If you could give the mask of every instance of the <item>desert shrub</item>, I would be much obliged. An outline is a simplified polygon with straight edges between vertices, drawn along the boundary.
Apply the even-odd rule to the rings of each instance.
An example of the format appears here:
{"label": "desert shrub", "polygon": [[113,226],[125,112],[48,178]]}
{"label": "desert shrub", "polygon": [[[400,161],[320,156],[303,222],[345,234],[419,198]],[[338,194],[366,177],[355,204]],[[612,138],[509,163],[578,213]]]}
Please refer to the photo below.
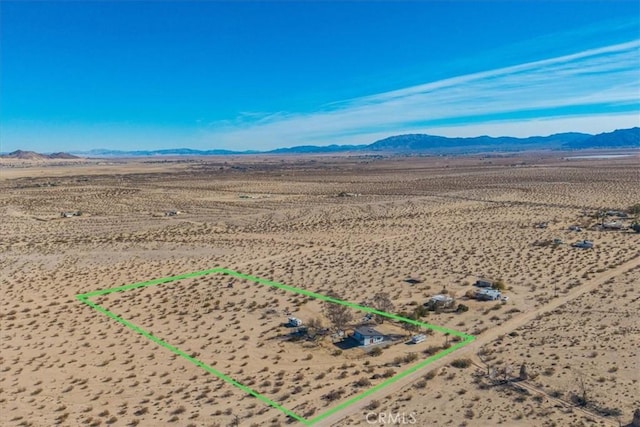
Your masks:
{"label": "desert shrub", "polygon": [[549,396],[553,397],[554,398],[560,398],[564,395],[563,394],[561,391],[557,390],[553,390],[549,392]]}
{"label": "desert shrub", "polygon": [[322,399],[329,401],[333,401],[339,399],[344,394],[344,390],[342,389],[336,389],[330,391],[326,394],[322,396]]}
{"label": "desert shrub", "polygon": [[601,406],[595,405],[593,409],[596,412],[603,416],[608,417],[617,417],[621,415],[622,415],[622,411],[620,409],[616,408],[612,408]]}
{"label": "desert shrub", "polygon": [[373,356],[377,356],[381,355],[383,351],[381,347],[374,347],[369,353],[369,355]]}
{"label": "desert shrub", "polygon": [[368,410],[373,410],[379,407],[380,405],[380,401],[376,400],[372,400],[367,407]]}
{"label": "desert shrub", "polygon": [[371,381],[367,378],[365,377],[363,377],[359,379],[353,384],[359,387],[365,387],[371,385]]}
{"label": "desert shrub", "polygon": [[175,409],[175,410],[170,413],[173,415],[178,415],[184,413],[186,410],[184,406],[181,406]]}
{"label": "desert shrub", "polygon": [[544,395],[542,394],[537,394],[532,398],[536,403],[541,404],[544,400]]}
{"label": "desert shrub", "polygon": [[427,316],[429,311],[428,308],[427,308],[422,305],[420,305],[414,309],[413,316],[415,318],[419,318]]}
{"label": "desert shrub", "polygon": [[136,416],[141,416],[149,412],[148,407],[143,407],[138,409],[134,412],[135,417]]}
{"label": "desert shrub", "polygon": [[460,312],[459,313],[463,312],[467,312],[469,309],[469,307],[467,305],[463,304],[458,304],[457,309],[456,307],[456,312]]}
{"label": "desert shrub", "polygon": [[410,363],[418,359],[418,355],[416,353],[412,352],[411,352],[407,354],[406,354],[403,359],[405,363]]}
{"label": "desert shrub", "polygon": [[506,290],[506,286],[503,280],[499,279],[493,283],[492,288],[502,291]]}
{"label": "desert shrub", "polygon": [[424,350],[423,351],[424,354],[428,356],[437,353],[440,349],[439,347],[435,346],[430,346]]}
{"label": "desert shrub", "polygon": [[462,369],[467,368],[471,365],[471,360],[467,358],[463,358],[465,359],[456,359],[451,362],[451,366]]}

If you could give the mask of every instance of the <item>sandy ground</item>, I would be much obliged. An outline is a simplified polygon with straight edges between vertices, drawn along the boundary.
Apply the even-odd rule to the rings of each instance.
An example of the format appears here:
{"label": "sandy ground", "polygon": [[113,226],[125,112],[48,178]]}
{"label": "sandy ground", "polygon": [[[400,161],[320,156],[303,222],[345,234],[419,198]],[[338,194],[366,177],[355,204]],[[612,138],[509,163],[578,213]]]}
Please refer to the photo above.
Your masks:
{"label": "sandy ground", "polygon": [[[208,426],[289,424],[284,414],[75,300],[75,294],[220,266],[322,294],[333,291],[346,301],[368,304],[375,293],[388,292],[396,313],[411,314],[433,295],[445,292],[470,309],[461,313],[428,313],[420,320],[477,336],[476,342],[316,424],[347,425],[404,424],[429,425],[616,425],[630,422],[632,412],[640,406],[638,328],[639,235],[626,231],[599,231],[592,215],[598,208],[623,209],[640,201],[638,158],[607,160],[563,160],[561,155],[540,153],[523,156],[446,158],[314,157],[254,157],[163,160],[126,160],[4,164],[0,170],[0,240],[2,352],[1,357],[0,414],[2,425],[181,425]],[[447,346],[451,339],[435,332],[417,347],[404,344],[411,333],[392,321],[374,327],[399,337],[377,357],[360,348],[340,348],[329,339],[290,341],[286,313],[329,326],[324,305],[315,300],[238,279],[228,288],[228,278],[212,275],[97,297],[94,301],[301,416],[313,418]],[[479,302],[465,297],[478,277],[501,279],[506,285],[507,303]],[[572,249],[569,244],[582,238],[596,242],[593,250]],[[523,362],[530,378],[513,382]],[[451,361],[469,358],[468,368],[454,368]],[[354,311],[350,328],[360,325],[363,313]],[[60,211],[78,211],[82,216],[60,219]],[[582,225],[582,233],[567,230],[572,224]],[[534,228],[537,222],[549,222],[547,229]],[[168,210],[180,210],[179,216],[164,216]],[[556,246],[548,243],[557,237],[566,243]],[[585,389],[587,405],[578,404]]]}

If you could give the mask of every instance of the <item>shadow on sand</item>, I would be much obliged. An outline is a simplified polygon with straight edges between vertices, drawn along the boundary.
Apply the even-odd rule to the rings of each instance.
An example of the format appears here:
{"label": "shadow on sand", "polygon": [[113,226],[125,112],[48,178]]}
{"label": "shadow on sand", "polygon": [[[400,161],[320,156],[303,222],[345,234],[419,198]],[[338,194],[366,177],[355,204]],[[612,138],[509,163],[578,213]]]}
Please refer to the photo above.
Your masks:
{"label": "shadow on sand", "polygon": [[358,341],[351,337],[348,337],[340,341],[334,343],[335,346],[342,350],[346,350],[358,347],[360,346]]}

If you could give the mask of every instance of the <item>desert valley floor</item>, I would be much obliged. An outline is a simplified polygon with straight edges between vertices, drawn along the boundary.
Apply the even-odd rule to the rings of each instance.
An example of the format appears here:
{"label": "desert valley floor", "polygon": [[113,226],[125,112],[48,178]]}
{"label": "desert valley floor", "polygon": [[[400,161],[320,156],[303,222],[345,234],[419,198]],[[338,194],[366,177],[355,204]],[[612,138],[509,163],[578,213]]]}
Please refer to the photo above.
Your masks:
{"label": "desert valley floor", "polygon": [[[458,342],[459,337],[425,329],[426,341],[411,345],[406,343],[418,330],[388,318],[381,324],[350,308],[345,333],[367,324],[391,339],[374,346],[345,345],[330,334],[313,339],[284,325],[291,315],[320,331],[333,330],[325,302],[239,278],[213,274],[98,296],[91,300],[307,420],[328,413],[313,425],[389,425],[389,413],[394,422],[424,426],[616,426],[629,424],[640,405],[640,234],[629,230],[603,230],[597,224],[607,221],[629,226],[632,219],[614,215],[640,202],[640,155],[610,159],[568,159],[557,153],[455,157],[310,156],[306,157],[249,156],[171,159],[115,159],[32,162],[6,161],[0,165],[0,321],[1,329],[0,424],[4,426],[98,425],[147,426],[253,426],[304,425],[291,417],[76,299],[77,294],[219,267],[371,307],[375,295],[388,295],[386,311],[474,336],[476,340],[336,411],[331,410]],[[479,301],[472,298],[479,277],[499,282],[505,300]],[[435,295],[453,298],[451,309],[426,310],[423,306]],[[571,247],[572,242],[593,241],[593,249]],[[614,210],[605,218],[595,213]]]}

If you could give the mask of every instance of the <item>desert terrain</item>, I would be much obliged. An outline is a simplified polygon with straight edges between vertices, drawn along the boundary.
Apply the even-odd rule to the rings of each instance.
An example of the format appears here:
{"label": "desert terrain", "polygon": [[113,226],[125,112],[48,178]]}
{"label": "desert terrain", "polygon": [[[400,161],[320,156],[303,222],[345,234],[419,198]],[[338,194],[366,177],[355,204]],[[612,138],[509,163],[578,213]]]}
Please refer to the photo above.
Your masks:
{"label": "desert terrain", "polygon": [[[363,425],[400,424],[456,426],[550,426],[627,425],[640,405],[640,234],[628,229],[632,217],[598,216],[598,212],[623,211],[640,202],[640,155],[609,159],[569,159],[559,152],[462,157],[308,156],[243,156],[161,159],[113,159],[0,163],[0,241],[1,331],[0,424],[20,426],[83,425],[275,426],[304,424],[77,299],[75,295],[219,267],[369,307],[380,294],[389,298],[385,311],[474,336],[476,340],[349,405],[345,403],[456,343],[457,337],[387,319],[365,318],[365,313],[351,308],[344,328],[334,328],[324,301],[243,279],[211,274],[91,297],[91,301],[306,420],[331,412],[313,425]],[[339,341],[334,329],[350,332],[366,324],[393,338],[366,348]],[[499,283],[505,300],[481,301],[471,298],[480,277]],[[285,324],[289,316],[333,333],[312,338]],[[451,309],[428,311],[423,306],[434,294],[454,297]],[[606,221],[624,224],[622,230],[602,230],[598,224]],[[410,346],[407,341],[416,333],[426,333],[426,341]],[[572,242],[593,241],[593,249],[571,247]],[[402,415],[391,423],[378,417]]]}

